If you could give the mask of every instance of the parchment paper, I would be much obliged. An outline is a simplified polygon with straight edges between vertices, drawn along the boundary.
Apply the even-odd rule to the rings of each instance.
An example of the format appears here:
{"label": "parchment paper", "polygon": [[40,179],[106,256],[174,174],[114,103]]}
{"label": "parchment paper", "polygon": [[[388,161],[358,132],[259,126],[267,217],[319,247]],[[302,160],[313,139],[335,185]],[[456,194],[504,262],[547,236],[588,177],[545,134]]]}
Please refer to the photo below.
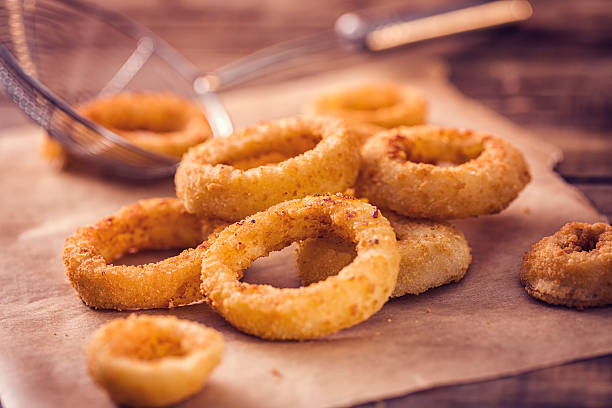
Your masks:
{"label": "parchment paper", "polygon": [[[595,221],[603,219],[576,190],[557,177],[550,169],[560,152],[456,92],[446,82],[442,66],[432,63],[416,65],[397,59],[391,63],[367,65],[289,83],[232,92],[224,98],[238,125],[297,113],[302,101],[328,86],[362,79],[387,78],[413,83],[423,89],[431,103],[431,123],[478,129],[507,138],[524,151],[535,179],[508,209],[500,214],[457,222],[473,248],[473,262],[466,276],[460,283],[437,288],[419,296],[407,296],[389,301],[380,312],[362,324],[319,340],[302,342],[267,342],[238,332],[204,304],[149,314],[172,314],[207,324],[222,331],[228,346],[223,360],[204,390],[183,406],[340,406],[385,398],[442,385],[493,378],[612,352],[612,311],[609,307],[582,311],[550,306],[529,298],[517,280],[522,257],[530,244],[553,232],[569,221]],[[0,215],[0,290],[2,302],[0,313],[0,394],[4,407],[86,406],[92,408],[112,405],[106,394],[94,385],[86,373],[85,348],[87,337],[102,323],[128,313],[94,311],[83,305],[65,279],[61,258],[63,240],[79,226],[89,224],[127,204],[152,196],[174,196],[173,183],[133,185],[53,170],[37,154],[40,131],[30,128],[6,132],[0,136],[0,163],[3,194]],[[292,255],[289,249],[258,262],[249,273],[249,279],[281,285],[296,284]]]}

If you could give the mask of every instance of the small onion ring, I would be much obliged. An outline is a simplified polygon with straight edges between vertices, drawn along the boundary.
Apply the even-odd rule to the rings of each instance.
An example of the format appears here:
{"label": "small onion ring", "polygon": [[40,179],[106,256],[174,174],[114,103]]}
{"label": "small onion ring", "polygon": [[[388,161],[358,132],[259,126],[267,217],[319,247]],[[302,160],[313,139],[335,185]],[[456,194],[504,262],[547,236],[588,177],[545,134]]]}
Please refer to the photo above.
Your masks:
{"label": "small onion ring", "polygon": [[524,256],[520,279],[526,290],[531,296],[551,304],[560,305],[582,309],[586,307],[612,305],[612,226],[604,223],[589,224],[577,222],[565,224],[558,232],[545,238],[534,244]]}
{"label": "small onion ring", "polygon": [[108,128],[141,148],[158,153],[179,157],[191,147],[208,139],[212,136],[212,132],[202,111],[198,106],[191,102],[168,93],[122,93],[90,102],[78,109],[87,118]]}
{"label": "small onion ring", "polygon": [[321,117],[296,117],[261,124],[236,132],[228,138],[214,138],[192,149],[183,157],[175,177],[177,196],[185,203],[185,207],[192,213],[236,221],[283,201],[319,193],[343,191],[354,183],[359,169],[359,151],[356,138],[349,134],[342,121],[338,119]]}
{"label": "small onion ring", "polygon": [[[79,107],[78,112],[86,118],[107,128],[142,149],[169,156],[180,157],[191,147],[203,142],[212,137],[212,132],[206,118],[200,108],[192,102],[169,93],[135,93],[125,92],[91,101]],[[43,141],[41,151],[44,157],[60,166],[65,167],[74,159],[67,154],[59,142],[46,135]],[[58,122],[54,126],[58,127],[67,126],[58,118]]]}
{"label": "small onion ring", "polygon": [[160,407],[180,401],[197,393],[205,384],[214,368],[219,364],[225,347],[222,335],[217,331],[195,322],[180,320],[173,316],[160,316],[132,315],[125,319],[121,318],[110,321],[96,331],[90,340],[87,348],[89,373],[97,383],[105,389],[115,403],[133,406]]}
{"label": "small onion ring", "polygon": [[[506,208],[531,179],[527,165],[521,153],[506,141],[489,135],[483,135],[467,130],[448,129],[431,126],[399,127],[380,133],[369,139],[362,149],[362,162],[360,176],[355,188],[358,195],[366,197],[374,204],[411,218],[442,219],[455,219],[496,213]],[[452,167],[443,167],[435,164],[443,162],[454,163]]]}
{"label": "small onion ring", "polygon": [[[397,297],[409,294],[417,295],[428,290],[448,283],[460,281],[464,276],[471,262],[471,250],[463,234],[451,224],[421,220],[412,220],[398,215],[392,212],[385,212],[385,216],[389,221],[396,234],[398,249],[401,259],[397,283],[391,297]],[[356,255],[354,245],[333,234],[320,238],[311,238],[300,242],[296,252],[296,259],[299,275],[304,285],[317,282],[335,274],[354,259]]]}
{"label": "small onion ring", "polygon": [[340,117],[346,120],[349,125],[364,123],[378,126],[384,128],[391,128],[401,126],[409,126],[423,124],[426,116],[427,106],[425,99],[419,91],[413,88],[388,82],[372,82],[343,88],[338,90],[324,93],[305,105],[303,110],[308,113]]}
{"label": "small onion ring", "polygon": [[[82,300],[90,307],[105,309],[127,310],[175,307],[202,301],[202,296],[199,290],[201,255],[208,246],[208,242],[202,243],[216,228],[227,225],[219,221],[201,218],[188,213],[176,198],[143,200],[120,209],[115,215],[103,219],[92,225],[80,228],[65,241],[63,259],[68,279]],[[155,263],[140,265],[111,265],[107,263],[127,253],[148,249],[194,248],[184,250],[181,254]]]}
{"label": "small onion ring", "polygon": [[[388,299],[396,283],[399,260],[395,236],[388,222],[375,207],[351,197],[339,195],[313,196],[281,203],[226,228],[205,253],[202,260],[202,289],[208,303],[239,330],[266,339],[305,339],[323,336],[362,322],[380,309]],[[326,233],[330,229],[356,243],[357,257],[335,276],[306,287],[281,289],[270,286],[239,282],[243,271],[255,259],[282,248],[295,241]]]}

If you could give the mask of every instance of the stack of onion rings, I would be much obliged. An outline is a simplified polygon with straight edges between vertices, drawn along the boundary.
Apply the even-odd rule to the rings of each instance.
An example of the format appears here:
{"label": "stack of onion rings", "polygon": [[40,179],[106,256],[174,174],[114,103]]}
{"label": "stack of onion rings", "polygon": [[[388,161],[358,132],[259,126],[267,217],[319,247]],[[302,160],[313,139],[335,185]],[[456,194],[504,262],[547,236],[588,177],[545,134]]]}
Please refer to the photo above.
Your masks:
{"label": "stack of onion rings", "polygon": [[222,218],[231,221],[236,221],[283,201],[306,196],[312,194],[343,191],[354,183],[359,169],[359,150],[356,138],[349,134],[342,121],[338,119],[321,117],[296,117],[272,122],[268,122],[236,132],[228,138],[214,138],[192,149],[183,157],[175,177],[177,196],[185,203],[185,207],[192,213]]}
{"label": "stack of onion rings", "polygon": [[219,332],[197,323],[177,319],[173,316],[137,316],[133,315],[126,319],[116,319],[103,326],[94,333],[88,345],[88,368],[95,382],[102,386],[116,403],[132,406],[158,407],[178,402],[196,393],[203,387],[214,368],[219,364],[224,348],[223,338]]}
{"label": "stack of onion rings", "polygon": [[[323,336],[363,321],[379,310],[388,299],[396,283],[399,261],[395,235],[388,222],[375,207],[354,198],[337,195],[323,195],[283,202],[224,229],[202,258],[202,289],[208,303],[233,325],[242,331],[267,339],[305,339]],[[327,233],[331,229],[340,236],[355,243],[357,254],[354,260],[336,275],[307,287],[278,289],[269,285],[258,285],[239,282],[242,272],[255,259],[282,248],[295,241]]]}
{"label": "stack of onion rings", "polygon": [[[397,297],[409,294],[417,295],[431,288],[458,281],[463,278],[471,262],[471,250],[462,232],[447,223],[408,219],[391,212],[385,212],[385,216],[389,221],[396,234],[398,249],[401,258],[397,282],[391,297]],[[307,285],[324,279],[335,274],[354,259],[356,254],[354,245],[333,234],[318,238],[311,238],[300,242],[296,254],[298,272],[303,284]]]}
{"label": "stack of onion rings", "polygon": [[[455,219],[497,213],[509,205],[530,180],[528,167],[521,153],[506,141],[492,136],[478,134],[468,130],[445,129],[432,126],[399,127],[380,133],[368,140],[362,149],[362,162],[360,176],[355,188],[358,195],[366,197],[375,205],[392,210],[407,217],[433,219]],[[451,167],[441,167],[442,163],[452,163]]]}
{"label": "stack of onion rings", "polygon": [[534,244],[524,257],[520,278],[526,290],[531,296],[551,304],[558,304],[581,309],[588,307],[612,304],[612,226],[604,223],[588,224],[577,222],[567,224],[554,234],[545,238]]}
{"label": "stack of onion rings", "polygon": [[[63,253],[63,258],[68,278],[82,300],[90,307],[106,309],[126,310],[174,307],[202,301],[202,296],[199,290],[201,255],[209,244],[203,242],[215,229],[227,224],[216,220],[202,218],[188,213],[176,198],[144,200],[121,209],[115,215],[105,218],[90,226],[80,228],[66,240]],[[191,248],[176,256],[153,264],[132,266],[107,264],[127,253],[148,249]]]}

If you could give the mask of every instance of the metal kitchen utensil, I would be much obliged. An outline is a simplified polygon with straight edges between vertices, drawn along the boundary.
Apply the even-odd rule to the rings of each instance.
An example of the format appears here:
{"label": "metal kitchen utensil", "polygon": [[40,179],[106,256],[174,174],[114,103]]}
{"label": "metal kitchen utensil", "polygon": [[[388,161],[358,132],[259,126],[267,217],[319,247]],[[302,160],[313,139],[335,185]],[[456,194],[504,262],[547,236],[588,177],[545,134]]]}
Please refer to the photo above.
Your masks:
{"label": "metal kitchen utensil", "polygon": [[210,73],[203,73],[159,37],[120,14],[80,0],[5,0],[0,12],[0,79],[8,96],[34,121],[40,125],[72,155],[108,173],[130,179],[153,179],[171,176],[177,167],[177,159],[146,151],[133,145],[111,131],[82,117],[75,109],[78,104],[102,95],[118,92],[125,89],[142,90],[171,90],[199,101],[216,137],[224,137],[232,132],[232,122],[216,93],[248,80],[299,56],[316,53],[331,48],[348,46],[358,50],[374,52],[428,39],[521,21],[531,17],[532,9],[527,0],[503,0],[487,2],[431,15],[419,16],[393,14],[389,17],[369,19],[358,13],[348,13],[341,16],[333,29],[307,37],[281,43],[261,50]]}

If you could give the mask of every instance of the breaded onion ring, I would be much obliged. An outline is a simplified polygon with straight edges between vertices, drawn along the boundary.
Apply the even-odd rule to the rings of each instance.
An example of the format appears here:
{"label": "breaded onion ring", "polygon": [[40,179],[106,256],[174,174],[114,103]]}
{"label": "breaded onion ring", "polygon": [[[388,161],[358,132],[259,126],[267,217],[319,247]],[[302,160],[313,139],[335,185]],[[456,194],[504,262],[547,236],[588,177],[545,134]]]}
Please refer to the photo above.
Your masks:
{"label": "breaded onion ring", "polygon": [[[373,204],[412,218],[443,219],[463,218],[500,212],[509,205],[530,180],[528,167],[521,153],[506,141],[492,136],[479,134],[472,131],[440,128],[431,126],[417,126],[392,129],[375,135],[362,147],[362,160],[360,176],[355,188],[358,195],[367,197]],[[445,163],[452,163],[451,167],[441,167]]]}
{"label": "breaded onion ring", "polygon": [[558,232],[545,238],[534,244],[524,257],[520,278],[526,290],[531,296],[551,304],[580,308],[612,304],[612,227],[604,223],[589,224],[577,222],[565,224]]}
{"label": "breaded onion ring", "polygon": [[261,124],[236,132],[228,138],[214,138],[192,149],[183,157],[175,177],[177,195],[184,203],[188,211],[201,215],[218,217],[232,221],[236,221],[283,201],[318,193],[343,191],[354,183],[359,169],[359,153],[356,138],[349,133],[341,120],[322,117],[296,117]]}
{"label": "breaded onion ring", "polygon": [[391,128],[404,125],[409,126],[423,124],[425,121],[427,104],[422,94],[416,89],[387,82],[372,82],[349,87],[325,93],[305,105],[304,109],[307,113],[334,116],[344,118],[350,126],[362,123],[374,125],[384,128]]}
{"label": "breaded onion ring", "polygon": [[[417,295],[431,288],[458,281],[463,278],[471,262],[471,250],[463,234],[453,226],[447,223],[441,223],[422,220],[412,220],[390,212],[384,212],[395,232],[401,259],[397,282],[391,297],[398,297],[407,294]],[[335,274],[354,259],[356,253],[354,245],[333,234],[319,238],[311,238],[300,242],[296,254],[298,272],[303,284],[307,285],[324,279]]]}
{"label": "breaded onion ring", "polygon": [[112,400],[119,404],[133,406],[155,407],[164,406],[180,401],[198,392],[205,384],[214,368],[219,364],[225,347],[222,335],[218,332],[201,324],[184,320],[180,320],[173,316],[160,316],[132,315],[126,319],[121,318],[112,320],[97,330],[89,342],[87,350],[89,372],[95,381],[108,392]]}
{"label": "breaded onion ring", "polygon": [[[202,296],[199,290],[201,255],[208,245],[204,240],[218,227],[225,225],[219,221],[201,218],[188,213],[176,198],[144,200],[121,209],[114,215],[103,219],[92,225],[80,228],[65,241],[63,259],[68,279],[82,300],[90,307],[106,309],[127,310],[175,307],[201,301]],[[148,249],[195,248],[187,249],[177,256],[155,263],[135,266],[107,264],[127,253]]]}
{"label": "breaded onion ring", "polygon": [[[339,195],[313,196],[281,203],[226,228],[205,253],[202,260],[202,289],[208,303],[239,330],[266,339],[305,339],[323,336],[354,325],[366,319],[379,310],[388,299],[396,283],[399,259],[394,233],[388,222],[375,207],[356,199]],[[327,233],[330,229],[346,239],[356,243],[357,257],[335,276],[306,287],[281,289],[270,286],[239,282],[243,271],[255,259],[282,248],[295,241]]]}
{"label": "breaded onion ring", "polygon": [[96,100],[82,106],[79,110],[85,117],[108,128],[138,146],[144,149],[163,154],[179,157],[191,147],[210,138],[212,134],[209,124],[200,108],[191,102],[168,93],[121,93],[113,96]]}
{"label": "breaded onion ring", "polygon": [[[150,151],[171,156],[179,157],[191,147],[211,138],[212,133],[207,120],[200,108],[191,102],[169,93],[121,93],[115,95],[94,100],[79,107],[78,111],[86,118],[107,128],[137,146]],[[71,160],[59,143],[47,135],[43,141],[42,153],[48,160],[65,165]]]}

